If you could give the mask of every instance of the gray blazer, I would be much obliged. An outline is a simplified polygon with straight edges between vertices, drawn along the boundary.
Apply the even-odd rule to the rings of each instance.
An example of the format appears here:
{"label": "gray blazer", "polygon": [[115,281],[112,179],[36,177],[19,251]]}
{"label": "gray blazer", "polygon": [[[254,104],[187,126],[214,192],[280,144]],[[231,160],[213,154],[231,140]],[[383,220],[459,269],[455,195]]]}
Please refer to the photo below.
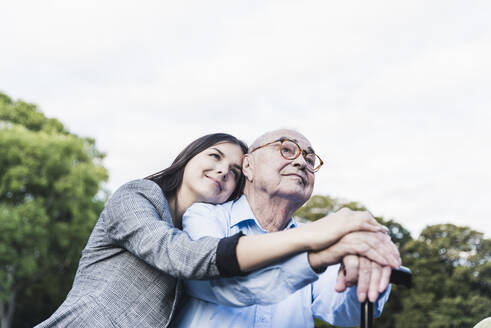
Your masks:
{"label": "gray blazer", "polygon": [[182,284],[176,277],[187,279],[210,279],[220,276],[216,261],[219,239],[208,237],[193,241],[183,232],[177,229],[173,225],[167,201],[158,185],[150,180],[135,180],[124,185],[116,191],[107,204],[92,232],[81,258],[72,288],[64,302],[53,315],[36,327],[168,327],[179,303],[183,288]]}

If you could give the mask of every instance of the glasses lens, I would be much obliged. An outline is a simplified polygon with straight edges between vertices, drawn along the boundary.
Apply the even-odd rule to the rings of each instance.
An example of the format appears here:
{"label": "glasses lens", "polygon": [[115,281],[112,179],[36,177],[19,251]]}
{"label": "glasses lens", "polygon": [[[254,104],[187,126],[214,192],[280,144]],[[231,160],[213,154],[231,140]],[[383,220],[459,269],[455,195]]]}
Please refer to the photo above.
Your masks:
{"label": "glasses lens", "polygon": [[317,157],[315,154],[311,153],[306,153],[304,157],[308,168],[312,170],[314,170],[318,164]]}
{"label": "glasses lens", "polygon": [[300,150],[297,145],[293,142],[286,140],[282,142],[281,147],[281,153],[284,158],[289,159],[293,159],[297,157],[300,151]]}

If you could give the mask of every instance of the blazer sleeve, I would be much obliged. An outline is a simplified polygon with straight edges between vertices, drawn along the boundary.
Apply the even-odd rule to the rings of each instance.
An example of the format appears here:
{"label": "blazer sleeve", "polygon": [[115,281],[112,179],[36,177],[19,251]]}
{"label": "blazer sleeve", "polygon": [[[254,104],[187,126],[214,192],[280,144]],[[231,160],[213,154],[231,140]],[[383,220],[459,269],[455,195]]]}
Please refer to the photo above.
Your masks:
{"label": "blazer sleeve", "polygon": [[188,234],[174,227],[167,202],[159,186],[154,182],[147,180],[135,180],[124,185],[117,190],[107,203],[103,216],[104,223],[108,237],[117,245],[127,250],[148,264],[176,278],[191,279],[209,279],[219,277],[220,273],[217,263],[217,248],[220,242],[218,238],[207,237],[192,241]]}

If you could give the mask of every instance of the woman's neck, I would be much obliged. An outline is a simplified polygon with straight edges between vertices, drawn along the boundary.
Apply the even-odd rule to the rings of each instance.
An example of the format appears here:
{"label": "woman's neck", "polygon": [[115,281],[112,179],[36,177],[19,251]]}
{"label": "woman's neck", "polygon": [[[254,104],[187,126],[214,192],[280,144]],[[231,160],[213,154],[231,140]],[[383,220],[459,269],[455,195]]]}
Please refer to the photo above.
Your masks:
{"label": "woman's neck", "polygon": [[191,199],[183,194],[179,188],[176,194],[168,199],[169,206],[174,226],[178,228],[178,229],[182,229],[182,217],[185,212],[196,200]]}

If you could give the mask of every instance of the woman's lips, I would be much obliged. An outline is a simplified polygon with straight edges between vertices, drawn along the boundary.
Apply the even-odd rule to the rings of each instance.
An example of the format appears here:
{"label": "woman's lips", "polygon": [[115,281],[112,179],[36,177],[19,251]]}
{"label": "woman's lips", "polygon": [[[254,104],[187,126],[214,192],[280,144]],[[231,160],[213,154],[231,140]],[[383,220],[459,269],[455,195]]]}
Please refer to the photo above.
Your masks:
{"label": "woman's lips", "polygon": [[220,192],[222,191],[222,186],[220,182],[218,180],[206,175],[207,179],[208,178],[218,187]]}

